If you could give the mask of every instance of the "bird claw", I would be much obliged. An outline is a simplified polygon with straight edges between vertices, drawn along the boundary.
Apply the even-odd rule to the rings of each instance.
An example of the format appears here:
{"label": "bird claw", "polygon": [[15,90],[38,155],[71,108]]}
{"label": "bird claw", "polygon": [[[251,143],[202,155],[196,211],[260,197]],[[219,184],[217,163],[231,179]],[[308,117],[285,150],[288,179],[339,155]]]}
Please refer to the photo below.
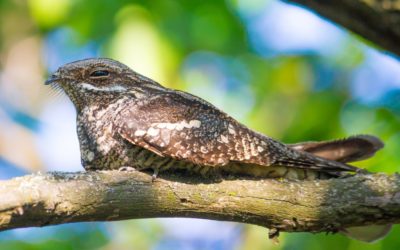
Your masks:
{"label": "bird claw", "polygon": [[159,171],[158,169],[154,169],[154,172],[152,176],[152,181],[153,183],[156,179]]}
{"label": "bird claw", "polygon": [[280,229],[272,228],[269,231],[268,236],[271,241],[275,244],[278,244],[279,243],[279,239],[278,239],[280,231],[278,230]]}
{"label": "bird claw", "polygon": [[359,174],[366,175],[371,173],[369,171],[365,169],[360,168],[356,170],[356,174]]}

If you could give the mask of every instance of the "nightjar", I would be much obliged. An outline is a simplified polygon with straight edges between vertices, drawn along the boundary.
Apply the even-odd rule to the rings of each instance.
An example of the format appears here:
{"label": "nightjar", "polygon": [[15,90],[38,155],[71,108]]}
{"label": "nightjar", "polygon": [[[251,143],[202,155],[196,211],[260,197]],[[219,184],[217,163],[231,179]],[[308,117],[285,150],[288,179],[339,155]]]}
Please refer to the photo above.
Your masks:
{"label": "nightjar", "polygon": [[245,175],[270,178],[284,177],[291,179],[312,179],[339,176],[344,172],[357,172],[361,170],[346,163],[367,158],[383,147],[383,143],[376,137],[369,135],[359,135],[339,140],[316,142],[306,142],[295,144],[285,144],[266,136],[251,130],[211,104],[198,97],[185,92],[164,87],[154,81],[135,72],[125,65],[112,59],[96,58],[73,62],[60,67],[45,83],[60,86],[72,101],[77,110],[77,131],[80,144],[82,163],[86,170],[103,170],[130,167],[140,170],[153,169],[156,175],[159,171],[181,169],[204,175],[226,173],[232,175]]}

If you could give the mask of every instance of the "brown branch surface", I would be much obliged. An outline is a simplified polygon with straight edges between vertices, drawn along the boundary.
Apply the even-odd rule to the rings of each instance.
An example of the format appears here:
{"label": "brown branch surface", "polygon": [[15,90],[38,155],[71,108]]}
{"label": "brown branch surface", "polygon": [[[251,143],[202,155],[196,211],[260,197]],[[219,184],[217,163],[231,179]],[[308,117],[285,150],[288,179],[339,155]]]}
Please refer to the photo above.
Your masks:
{"label": "brown branch surface", "polygon": [[395,223],[400,221],[400,176],[379,174],[354,176],[349,178],[313,181],[245,180],[226,180],[214,182],[187,176],[160,177],[153,183],[149,174],[135,171],[131,172],[104,171],[100,172],[33,174],[0,182],[0,230],[24,227],[52,225],[71,222],[94,221],[107,221],[138,218],[165,217],[186,217],[201,218],[249,223],[285,231],[327,232],[349,227],[362,225]]}
{"label": "brown branch surface", "polygon": [[400,0],[283,0],[288,2],[297,3],[313,10],[319,14],[333,21],[371,41],[376,44],[389,51],[400,56]]}

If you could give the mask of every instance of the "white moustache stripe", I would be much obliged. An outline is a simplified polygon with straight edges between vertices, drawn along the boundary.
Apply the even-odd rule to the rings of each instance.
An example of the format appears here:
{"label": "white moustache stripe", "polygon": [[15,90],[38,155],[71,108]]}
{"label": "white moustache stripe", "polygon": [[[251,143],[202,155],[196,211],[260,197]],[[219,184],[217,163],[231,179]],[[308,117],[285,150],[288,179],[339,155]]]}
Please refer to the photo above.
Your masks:
{"label": "white moustache stripe", "polygon": [[118,85],[107,86],[97,87],[87,83],[83,83],[82,82],[81,87],[86,90],[90,90],[106,92],[120,92],[128,90],[125,87]]}

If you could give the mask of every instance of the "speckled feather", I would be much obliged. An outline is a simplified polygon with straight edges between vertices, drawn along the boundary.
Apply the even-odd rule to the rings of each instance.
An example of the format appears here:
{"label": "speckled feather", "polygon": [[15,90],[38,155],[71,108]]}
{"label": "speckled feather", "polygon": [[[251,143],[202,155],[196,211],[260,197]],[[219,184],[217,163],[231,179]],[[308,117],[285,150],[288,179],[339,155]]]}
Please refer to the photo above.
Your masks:
{"label": "speckled feather", "polygon": [[[166,88],[151,80],[133,71],[123,64],[110,59],[88,59],[67,64],[54,73],[48,83],[59,84],[73,102],[77,110],[77,130],[81,148],[82,163],[86,170],[103,169],[117,169],[128,166],[140,169],[154,169],[163,171],[169,169],[185,169],[202,174],[222,172],[267,177],[285,177],[298,179],[333,176],[342,171],[357,171],[357,168],[341,162],[334,161],[335,157],[325,159],[308,152],[306,147],[302,148],[302,144],[286,145],[249,129],[204,100],[184,92]],[[340,148],[341,143],[331,143],[328,153]],[[380,148],[378,144],[368,151],[370,156]],[[366,141],[376,143],[381,142],[372,136]],[[358,154],[363,150],[356,150]]]}

